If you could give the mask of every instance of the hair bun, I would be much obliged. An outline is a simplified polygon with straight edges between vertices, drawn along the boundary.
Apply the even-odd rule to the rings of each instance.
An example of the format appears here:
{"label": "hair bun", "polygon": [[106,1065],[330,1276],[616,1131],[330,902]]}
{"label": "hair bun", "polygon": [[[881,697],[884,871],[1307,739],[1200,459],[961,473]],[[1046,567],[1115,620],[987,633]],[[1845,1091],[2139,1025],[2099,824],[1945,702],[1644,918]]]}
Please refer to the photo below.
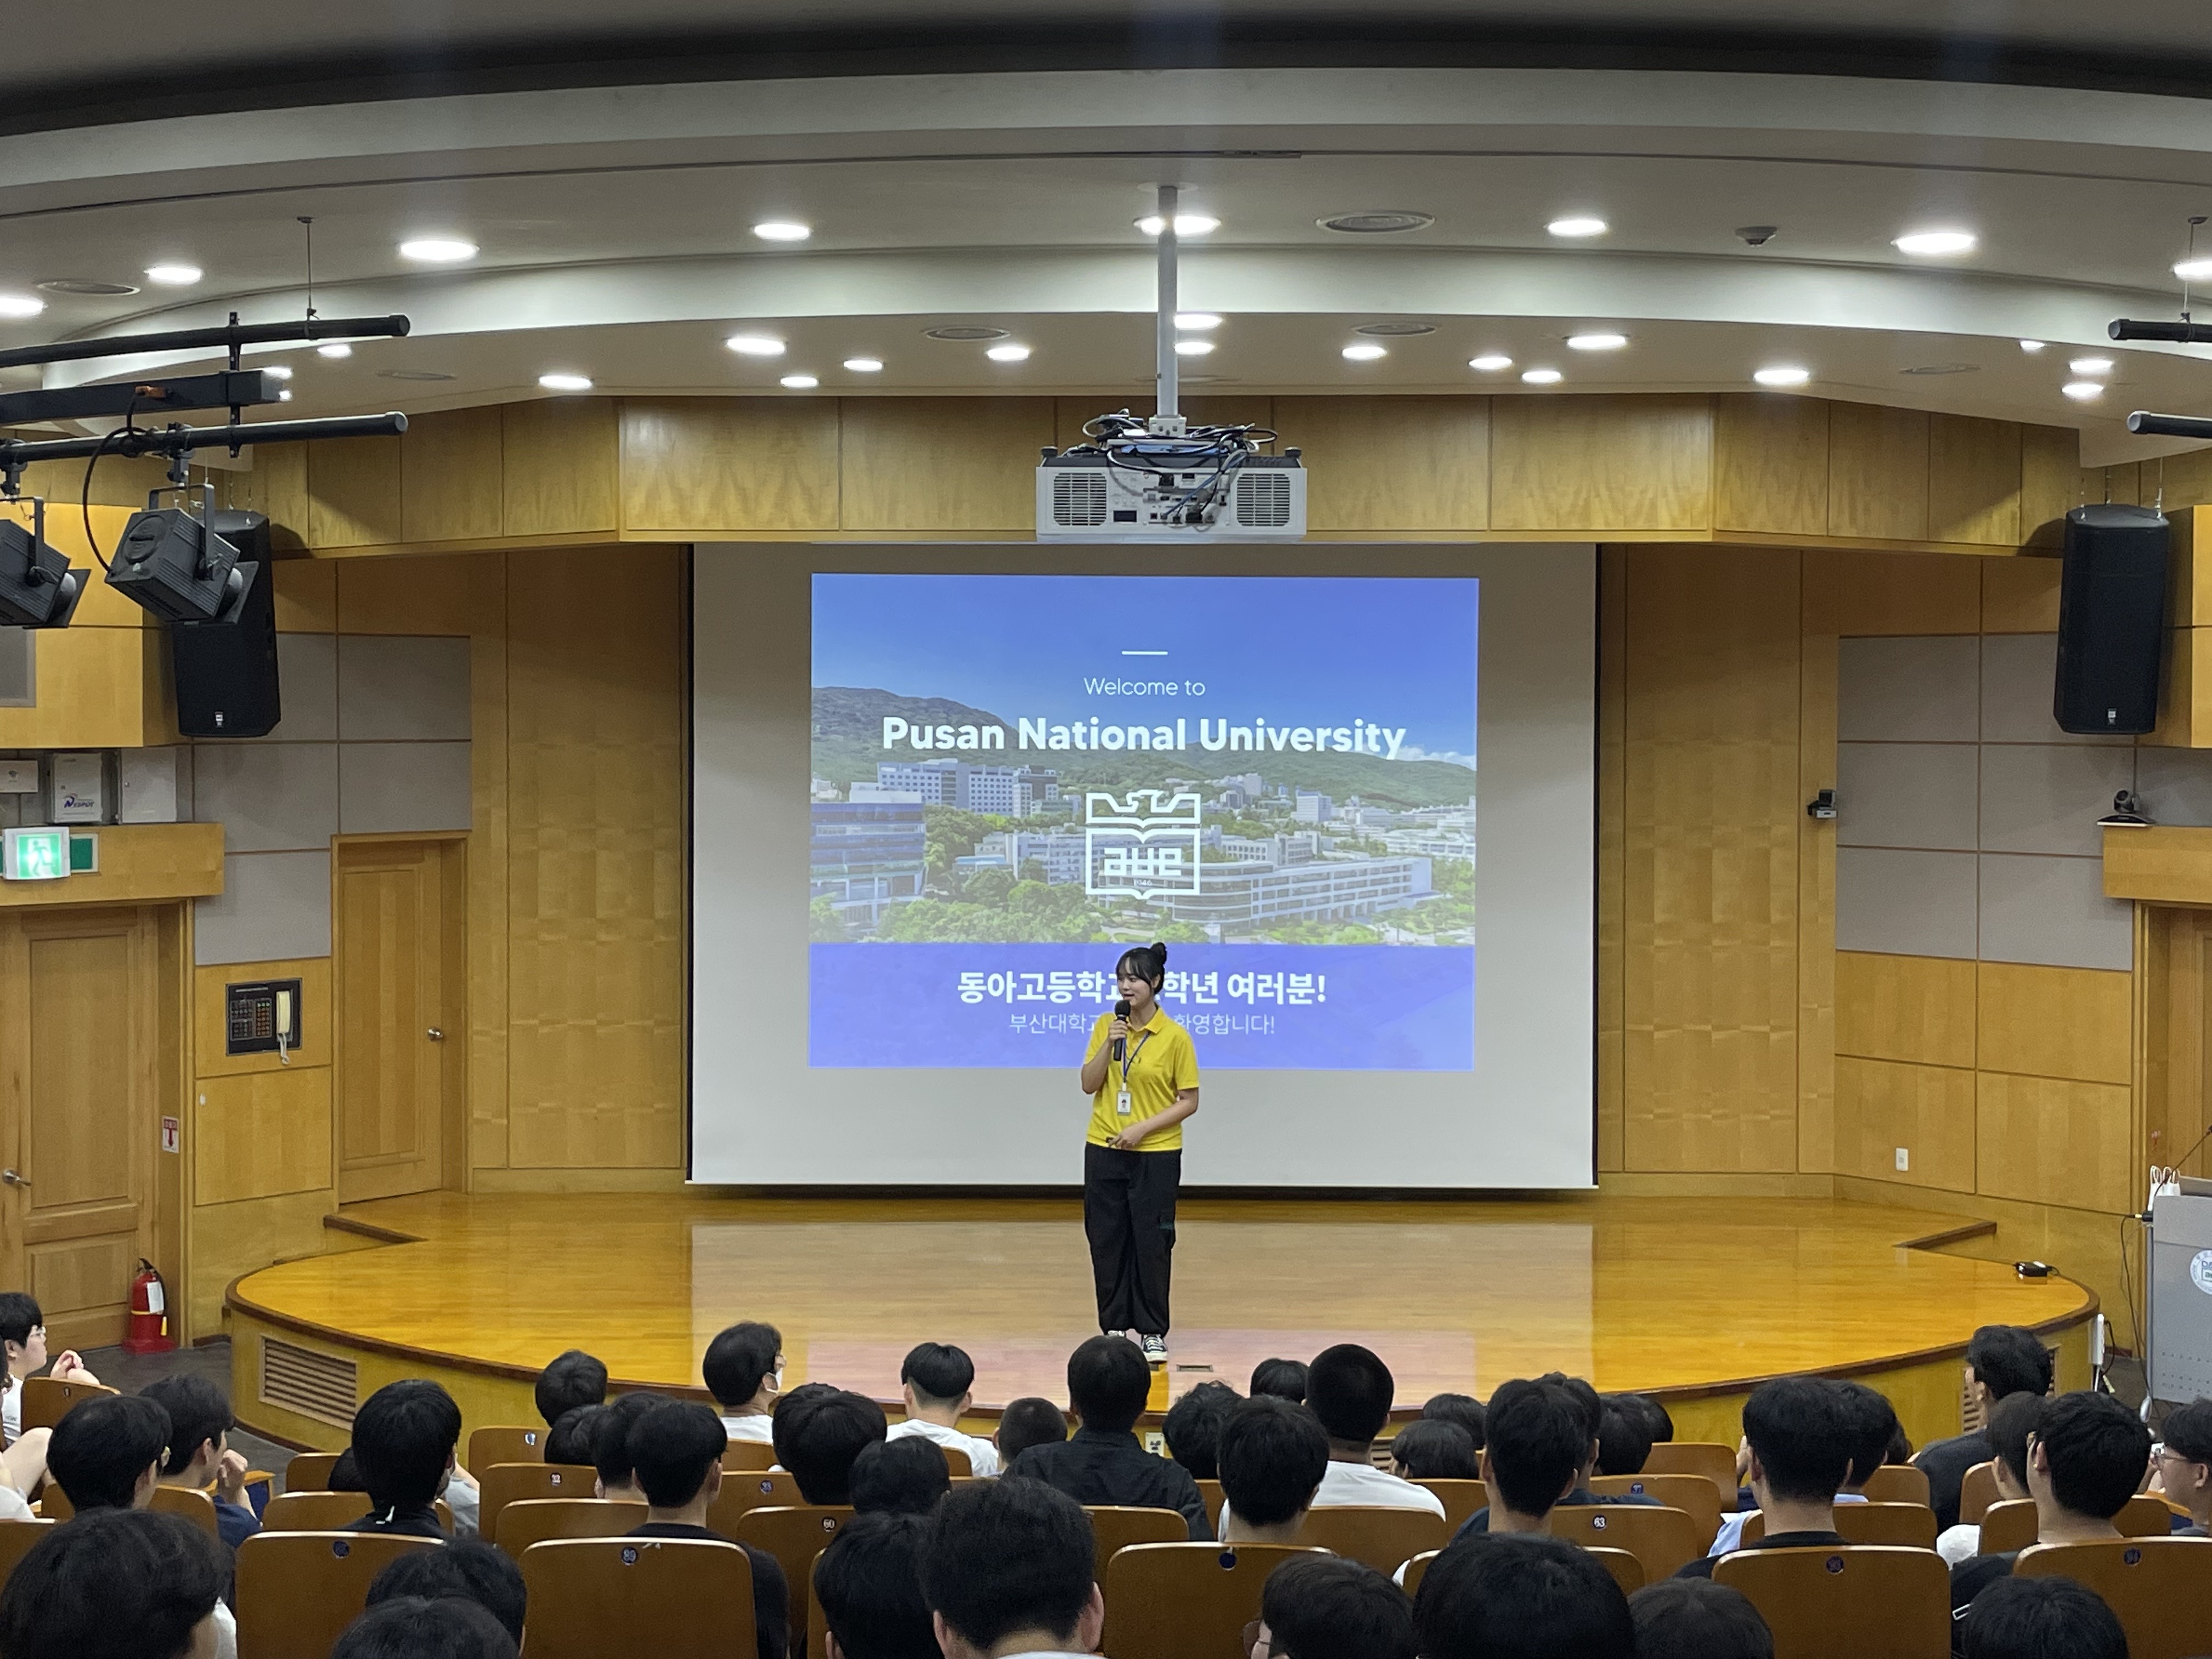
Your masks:
{"label": "hair bun", "polygon": [[1168,956],[1168,947],[1164,942],[1154,942],[1149,948],[1157,965],[1164,969]]}

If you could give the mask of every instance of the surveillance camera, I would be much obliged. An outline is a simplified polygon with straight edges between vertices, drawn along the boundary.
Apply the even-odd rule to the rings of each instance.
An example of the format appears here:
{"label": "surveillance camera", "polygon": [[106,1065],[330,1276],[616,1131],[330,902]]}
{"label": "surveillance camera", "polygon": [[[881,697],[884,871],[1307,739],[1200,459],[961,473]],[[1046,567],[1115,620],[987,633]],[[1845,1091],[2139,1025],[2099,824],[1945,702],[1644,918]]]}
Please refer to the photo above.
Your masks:
{"label": "surveillance camera", "polygon": [[1734,233],[1747,245],[1754,247],[1764,246],[1778,234],[1778,227],[1768,225],[1739,227]]}

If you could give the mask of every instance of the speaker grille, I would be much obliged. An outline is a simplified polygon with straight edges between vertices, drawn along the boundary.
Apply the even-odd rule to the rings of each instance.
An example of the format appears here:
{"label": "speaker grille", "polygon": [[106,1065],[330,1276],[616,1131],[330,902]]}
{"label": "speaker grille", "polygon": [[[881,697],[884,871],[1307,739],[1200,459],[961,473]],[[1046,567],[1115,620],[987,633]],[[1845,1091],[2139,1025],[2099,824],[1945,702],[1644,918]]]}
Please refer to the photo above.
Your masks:
{"label": "speaker grille", "polygon": [[358,1407],[358,1372],[355,1362],[264,1336],[262,1341],[260,1401],[336,1426],[350,1430]]}
{"label": "speaker grille", "polygon": [[1054,526],[1064,528],[1102,527],[1108,520],[1108,490],[1106,479],[1097,472],[1067,470],[1056,472],[1053,478],[1052,510]]}
{"label": "speaker grille", "polygon": [[1249,529],[1274,529],[1288,527],[1291,516],[1291,489],[1289,477],[1279,471],[1239,471],[1235,481],[1233,501],[1234,521],[1239,527]]}

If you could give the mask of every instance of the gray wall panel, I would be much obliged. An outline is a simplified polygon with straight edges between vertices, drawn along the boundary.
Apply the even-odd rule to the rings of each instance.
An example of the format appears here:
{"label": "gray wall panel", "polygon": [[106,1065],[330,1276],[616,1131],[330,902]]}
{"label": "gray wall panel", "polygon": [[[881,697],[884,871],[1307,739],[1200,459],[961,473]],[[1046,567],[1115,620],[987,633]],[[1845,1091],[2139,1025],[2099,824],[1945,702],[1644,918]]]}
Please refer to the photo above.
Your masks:
{"label": "gray wall panel", "polygon": [[454,740],[471,737],[470,674],[471,642],[465,637],[337,635],[338,735],[343,741]]}
{"label": "gray wall panel", "polygon": [[1941,743],[1844,743],[1838,745],[1838,845],[1907,848],[1972,851],[1977,845],[1978,761],[1983,750],[1978,744]]}
{"label": "gray wall panel", "polygon": [[1985,960],[2124,970],[2132,967],[2133,905],[2105,897],[2100,859],[1985,854],[1980,860],[1980,955]]}
{"label": "gray wall panel", "polygon": [[194,763],[194,819],[223,824],[228,853],[325,849],[337,829],[337,751],[336,744],[259,742],[197,745]]}
{"label": "gray wall panel", "polygon": [[2101,852],[2101,835],[2095,820],[2112,810],[2114,793],[2134,785],[2135,757],[2132,750],[2092,745],[1991,744],[1981,750],[1981,847],[1987,851],[2063,854],[2096,858]]}
{"label": "gray wall panel", "polygon": [[1845,638],[1838,641],[1838,737],[1844,740],[1888,741],[1975,741],[1978,733],[1979,639],[1971,636]]}
{"label": "gray wall panel", "polygon": [[1840,950],[1972,959],[1976,954],[1977,855],[1962,853],[1881,849],[1840,847],[1836,854],[1836,946]]}
{"label": "gray wall panel", "polygon": [[330,854],[327,851],[252,854],[225,857],[225,893],[197,902],[194,930],[196,963],[201,965],[329,956],[331,948]]}
{"label": "gray wall panel", "polygon": [[357,834],[470,829],[471,825],[470,771],[471,744],[467,742],[431,743],[349,743],[338,745],[341,832]]}
{"label": "gray wall panel", "polygon": [[2148,814],[2158,823],[2191,826],[2212,826],[2212,751],[2145,745],[2135,750],[2137,789]]}
{"label": "gray wall panel", "polygon": [[2074,735],[2063,732],[2051,718],[2056,651],[2056,635],[1988,635],[1982,643],[1982,738],[1990,743],[2021,742],[2127,746],[2130,738]]}

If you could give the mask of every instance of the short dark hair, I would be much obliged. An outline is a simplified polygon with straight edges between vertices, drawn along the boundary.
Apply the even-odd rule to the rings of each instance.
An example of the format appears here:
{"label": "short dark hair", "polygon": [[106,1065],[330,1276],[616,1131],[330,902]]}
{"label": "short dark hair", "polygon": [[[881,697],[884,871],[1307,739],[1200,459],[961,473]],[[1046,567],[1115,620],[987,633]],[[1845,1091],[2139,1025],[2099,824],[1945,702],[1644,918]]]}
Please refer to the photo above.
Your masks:
{"label": "short dark hair", "polygon": [[1210,1380],[1195,1385],[1171,1407],[1164,1419],[1163,1434],[1170,1455],[1195,1479],[1218,1479],[1217,1448],[1223,1424],[1241,1402],[1241,1397],[1226,1383]]}
{"label": "short dark hair", "polygon": [[1474,1396],[1446,1391],[1432,1396],[1422,1406],[1422,1419],[1455,1423],[1467,1431],[1479,1451],[1485,1444],[1486,1437],[1486,1413],[1483,1403]]}
{"label": "short dark hair", "polygon": [[908,1353],[901,1367],[900,1380],[902,1384],[911,1383],[919,1397],[940,1401],[956,1401],[970,1392],[976,1375],[972,1359],[963,1350],[951,1345],[929,1342],[918,1345]]}
{"label": "short dark hair", "polygon": [[1120,1335],[1103,1335],[1088,1339],[1073,1352],[1066,1364],[1066,1379],[1073,1410],[1085,1427],[1109,1431],[1128,1431],[1145,1410],[1150,1393],[1151,1368],[1138,1346]]}
{"label": "short dark hair", "polygon": [[1583,1414],[1571,1395],[1554,1384],[1518,1378],[1504,1383],[1493,1393],[1487,1409],[1489,1477],[1492,1495],[1517,1514],[1547,1516],[1582,1468],[1589,1449]]}
{"label": "short dark hair", "polygon": [[604,1405],[593,1404],[574,1407],[563,1413],[548,1431],[544,1445],[544,1461],[549,1463],[587,1464],[594,1462],[593,1443],[596,1419],[607,1409]]}
{"label": "short dark hair", "polygon": [[1595,1388],[1585,1379],[1555,1370],[1545,1374],[1537,1380],[1565,1390],[1573,1399],[1585,1422],[1589,1441],[1594,1444],[1600,1438],[1602,1425],[1603,1402]]}
{"label": "short dark hair", "polygon": [[190,1465],[203,1443],[221,1442],[235,1423],[224,1390],[209,1378],[194,1373],[182,1372],[157,1379],[141,1390],[141,1396],[160,1404],[168,1418],[167,1454],[161,1471],[165,1476],[180,1474]]}
{"label": "short dark hair", "polygon": [[925,1522],[920,1560],[921,1586],[928,1606],[970,1645],[988,1650],[1014,1632],[1032,1629],[1045,1631],[1060,1646],[1071,1646],[1094,1586],[1094,1540],[1091,1521],[1075,1500],[1039,1480],[1008,1475],[955,1490]]}
{"label": "short dark hair", "polygon": [[[942,1659],[928,1604],[924,1599],[918,1570],[924,1523],[914,1514],[874,1511],[857,1515],[835,1535],[816,1561],[812,1582],[825,1620],[846,1659]],[[917,1436],[905,1439],[929,1444]]]}
{"label": "short dark hair", "polygon": [[1970,1339],[1966,1357],[1977,1378],[1997,1400],[2021,1391],[2042,1395],[2049,1392],[2053,1378],[2053,1358],[2037,1335],[2025,1327],[1989,1324],[1977,1328]]}
{"label": "short dark hair", "polygon": [[1996,1579],[1975,1598],[1959,1624],[1959,1643],[1965,1659],[2128,1659],[2129,1649],[2124,1628],[2102,1597],[2073,1580],[2059,1577],[2012,1577]]}
{"label": "short dark hair", "polygon": [[857,1512],[886,1511],[916,1516],[926,1515],[951,1488],[950,1466],[941,1448],[925,1436],[909,1435],[863,1444],[852,1463],[848,1481],[849,1501]]}
{"label": "short dark hair", "polygon": [[1317,1553],[1289,1559],[1268,1576],[1262,1588],[1261,1613],[1277,1650],[1289,1659],[1413,1659],[1415,1654],[1412,1602],[1395,1583],[1368,1565],[1332,1555]]}
{"label": "short dark hair", "polygon": [[1808,1503],[1832,1501],[1850,1472],[1859,1430],[1857,1415],[1831,1382],[1812,1376],[1776,1378],[1754,1390],[1741,1410],[1742,1430],[1775,1497]]}
{"label": "short dark hair", "polygon": [[516,1659],[516,1643],[497,1620],[481,1602],[457,1595],[447,1595],[430,1600],[412,1596],[391,1598],[367,1610],[344,1631],[331,1650],[331,1659]]}
{"label": "short dark hair", "polygon": [[[1419,1589],[1413,1613],[1418,1650],[1424,1659],[1633,1659],[1637,1643],[1626,1600],[1612,1575],[1590,1555],[1562,1539],[1530,1534],[1469,1534],[1450,1546],[1431,1563]],[[1547,1388],[1547,1393],[1581,1425],[1572,1401]]]}
{"label": "short dark hair", "polygon": [[12,1342],[20,1346],[27,1346],[32,1332],[44,1324],[43,1314],[38,1303],[28,1294],[20,1291],[0,1292],[0,1340]]}
{"label": "short dark hair", "polygon": [[2159,1437],[2165,1445],[2188,1462],[2212,1464],[2212,1400],[2200,1397],[2171,1409],[2162,1422]]}
{"label": "short dark hair", "polygon": [[1701,1577],[1674,1577],[1647,1585],[1629,1595],[1628,1606],[1635,1630],[1637,1659],[1774,1659],[1771,1632],[1755,1606],[1739,1589]]}
{"label": "short dark hair", "polygon": [[1307,1402],[1333,1439],[1353,1443],[1372,1442],[1387,1422],[1395,1392],[1395,1380],[1387,1364],[1371,1351],[1357,1344],[1340,1344],[1322,1351],[1312,1362],[1308,1374]]}
{"label": "short dark hair", "polygon": [[1648,1394],[1634,1394],[1618,1396],[1626,1401],[1634,1401],[1644,1409],[1650,1422],[1654,1444],[1671,1443],[1675,1438],[1675,1427],[1670,1414],[1658,1398]]}
{"label": "short dark hair", "polygon": [[566,1413],[581,1406],[604,1404],[607,1394],[608,1371],[604,1363],[580,1349],[570,1348],[557,1356],[542,1370],[534,1385],[535,1407],[549,1427],[555,1425]]}
{"label": "short dark hair", "polygon": [[1066,1416],[1055,1403],[1039,1396],[1024,1396],[1009,1402],[1001,1413],[996,1442],[1003,1462],[1010,1464],[1014,1457],[1031,1445],[1064,1442],[1069,1435]]}
{"label": "short dark hair", "polygon": [[610,1488],[634,1482],[635,1473],[629,1449],[629,1434],[642,1416],[672,1402],[670,1397],[648,1391],[636,1391],[618,1395],[605,1406],[592,1425],[592,1460],[601,1486]]}
{"label": "short dark hair", "polygon": [[1304,1363],[1290,1358],[1271,1358],[1256,1364],[1249,1380],[1249,1393],[1253,1395],[1268,1395],[1297,1402],[1306,1401],[1310,1370]]}
{"label": "short dark hair", "polygon": [[355,1414],[352,1444],[359,1469],[376,1510],[428,1505],[436,1496],[462,1430],[462,1413],[450,1395],[439,1383],[423,1379],[407,1379],[389,1383],[376,1390]]}
{"label": "short dark hair", "polygon": [[1326,1474],[1330,1456],[1327,1434],[1309,1408],[1273,1396],[1261,1395],[1239,1402],[1221,1426],[1218,1442],[1219,1479],[1226,1504],[1240,1519],[1256,1525],[1279,1525],[1291,1520],[1308,1505]]}
{"label": "short dark hair", "polygon": [[845,1505],[850,1502],[850,1479],[854,1462],[864,1448],[885,1438],[888,1425],[883,1409],[866,1395],[835,1389],[813,1396],[789,1398],[777,1413],[774,1436],[780,1461],[793,1477],[806,1504]]}
{"label": "short dark hair", "polygon": [[1854,1487],[1862,1486],[1889,1460],[1892,1445],[1900,1425],[1893,1407],[1883,1395],[1862,1382],[1846,1380],[1832,1382],[1856,1425],[1853,1449],[1844,1485]]}
{"label": "short dark hair", "polygon": [[635,1480],[653,1507],[678,1509],[696,1498],[713,1469],[718,1467],[727,1445],[727,1431],[714,1410],[698,1401],[672,1400],[638,1418],[627,1431],[627,1450]]}
{"label": "short dark hair", "polygon": [[156,1401],[143,1396],[100,1396],[78,1404],[54,1427],[48,1447],[47,1468],[76,1510],[131,1507],[137,1482],[150,1465],[164,1458],[171,1434],[167,1413]]}
{"label": "short dark hair", "polygon": [[444,1548],[411,1551],[392,1560],[376,1575],[367,1593],[365,1605],[370,1607],[395,1598],[411,1597],[429,1600],[450,1596],[471,1600],[484,1607],[518,1644],[522,1640],[528,1591],[519,1564],[481,1539],[454,1540]]}
{"label": "short dark hair", "polygon": [[2015,1481],[2024,1492],[2027,1485],[2028,1440],[2040,1422],[2045,1396],[2022,1392],[2006,1396],[1991,1409],[1986,1431],[1996,1458],[2006,1464]]}
{"label": "short dark hair", "polygon": [[325,1489],[330,1491],[366,1493],[368,1489],[360,1474],[357,1457],[349,1445],[339,1453],[325,1478]]}
{"label": "short dark hair", "polygon": [[1479,1479],[1479,1449],[1468,1431],[1458,1422],[1425,1417],[1404,1426],[1389,1443],[1392,1458],[1405,1468],[1407,1478],[1415,1480]]}
{"label": "short dark hair", "polygon": [[789,1416],[794,1407],[803,1407],[805,1402],[840,1392],[835,1385],[817,1381],[800,1384],[782,1395],[775,1401],[770,1413],[770,1437],[777,1463],[787,1469],[791,1467],[786,1448],[787,1425],[800,1419]]}
{"label": "short dark hair", "polygon": [[1651,1451],[1649,1419],[1639,1407],[1608,1399],[1603,1404],[1598,1440],[1597,1473],[1609,1476],[1642,1474]]}
{"label": "short dark hair", "polygon": [[210,1616],[229,1579],[228,1554],[212,1535],[180,1516],[160,1512],[100,1508],[47,1529],[15,1568],[0,1593],[0,1651],[13,1659],[57,1654],[74,1659],[176,1659],[189,1650],[196,1626]]}
{"label": "short dark hair", "polygon": [[2118,1515],[2142,1483],[2152,1440],[2148,1427],[2115,1397],[2086,1390],[2064,1394],[2045,1402],[2034,1431],[2035,1443],[2045,1449],[2049,1463],[2054,1497],[2061,1506],[2073,1513],[2106,1519]]}
{"label": "short dark hair", "polygon": [[710,1342],[702,1362],[703,1381],[718,1402],[728,1408],[745,1405],[757,1395],[766,1377],[774,1372],[776,1358],[782,1348],[782,1337],[775,1327],[757,1322],[743,1322],[723,1329]]}

